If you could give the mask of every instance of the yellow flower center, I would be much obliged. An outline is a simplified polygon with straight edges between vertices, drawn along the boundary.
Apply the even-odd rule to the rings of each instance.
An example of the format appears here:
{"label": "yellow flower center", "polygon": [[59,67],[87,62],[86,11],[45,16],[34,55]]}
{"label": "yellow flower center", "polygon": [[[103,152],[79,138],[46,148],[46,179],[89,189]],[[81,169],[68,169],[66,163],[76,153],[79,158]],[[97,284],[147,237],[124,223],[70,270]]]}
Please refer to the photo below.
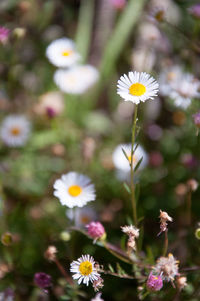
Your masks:
{"label": "yellow flower center", "polygon": [[139,96],[143,95],[146,91],[146,88],[143,84],[139,83],[135,83],[131,85],[129,89],[129,93],[134,96]]}
{"label": "yellow flower center", "polygon": [[69,187],[68,190],[69,194],[74,197],[78,196],[82,191],[82,188],[80,186],[76,185],[73,185]]}
{"label": "yellow flower center", "polygon": [[66,57],[72,54],[73,51],[69,50],[68,51],[64,51],[63,50],[62,55]]}
{"label": "yellow flower center", "polygon": [[[136,161],[136,157],[137,156],[133,155],[133,163],[137,162]],[[131,155],[130,156],[129,154],[128,159],[131,164]]]}
{"label": "yellow flower center", "polygon": [[87,276],[92,273],[93,267],[92,268],[92,263],[88,261],[84,261],[86,262],[82,262],[79,267],[79,269],[80,273],[84,276]]}
{"label": "yellow flower center", "polygon": [[12,132],[10,133],[14,136],[18,136],[20,133],[20,129],[17,127],[13,127],[10,132]]}

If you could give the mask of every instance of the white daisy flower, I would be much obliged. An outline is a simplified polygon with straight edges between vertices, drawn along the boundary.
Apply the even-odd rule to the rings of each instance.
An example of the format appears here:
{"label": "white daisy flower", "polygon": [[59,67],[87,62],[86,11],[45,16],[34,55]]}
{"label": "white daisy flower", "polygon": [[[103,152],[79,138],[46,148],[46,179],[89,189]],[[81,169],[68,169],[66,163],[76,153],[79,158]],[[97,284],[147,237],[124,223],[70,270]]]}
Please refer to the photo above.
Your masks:
{"label": "white daisy flower", "polygon": [[[129,144],[121,144],[116,147],[113,153],[112,157],[114,165],[116,168],[125,172],[130,172],[131,154],[131,143]],[[143,157],[143,159],[140,165],[138,170],[142,170],[147,164],[148,162],[148,158],[147,154],[144,150],[139,144],[133,156],[133,168],[137,165],[138,161]],[[122,149],[125,151],[129,160],[129,163],[123,152]],[[134,149],[135,147],[137,145],[134,145]]]}
{"label": "white daisy flower", "polygon": [[88,286],[88,285],[90,281],[92,282],[99,279],[100,275],[95,267],[95,262],[93,257],[89,255],[82,255],[77,261],[73,261],[71,264],[71,266],[70,271],[75,274],[71,277],[76,280],[78,279],[78,284],[82,284],[80,283],[82,282]]}
{"label": "white daisy flower", "polygon": [[144,102],[148,99],[152,99],[156,96],[157,96],[159,86],[155,79],[148,74],[144,72],[138,72],[134,71],[136,72],[129,72],[127,77],[125,73],[118,81],[117,88],[118,86],[117,93],[126,101],[130,101],[136,104],[141,103],[139,102]]}
{"label": "white daisy flower", "polygon": [[71,94],[82,94],[86,92],[89,88],[95,84],[99,77],[99,73],[97,69],[94,67],[90,65],[79,65],[67,70],[59,69],[55,72],[54,76],[54,80],[56,84],[63,92]]}
{"label": "white daisy flower", "polygon": [[14,147],[18,147],[23,146],[26,142],[29,136],[31,127],[30,123],[25,116],[21,115],[11,115],[7,117],[3,120],[3,121],[0,134],[3,141],[7,146]]}
{"label": "white daisy flower", "polygon": [[195,79],[193,75],[188,73],[182,73],[176,80],[172,82],[172,89],[170,94],[169,95],[174,101],[174,105],[183,109],[187,109],[190,105],[193,98],[199,98],[200,96],[199,90],[200,86],[200,84],[199,80]]}
{"label": "white daisy flower", "polygon": [[94,201],[96,197],[95,190],[95,188],[93,184],[91,184],[91,180],[87,176],[74,172],[70,172],[66,174],[61,176],[61,179],[56,180],[53,186],[55,190],[54,192],[54,196],[58,197],[62,205],[66,205],[70,208],[72,208],[76,206],[81,207],[85,206],[89,201]]}
{"label": "white daisy flower", "polygon": [[75,64],[79,61],[80,57],[79,53],[76,51],[74,42],[71,40],[67,38],[61,38],[51,42],[49,46],[47,47],[46,51],[46,55],[50,62],[54,65],[58,67],[70,67]]}
{"label": "white daisy flower", "polygon": [[171,93],[173,82],[177,81],[180,77],[182,73],[182,70],[180,66],[178,65],[172,65],[174,66],[169,66],[162,69],[164,70],[160,73],[159,78],[159,86],[160,94],[162,94],[164,96],[169,96],[170,92]]}

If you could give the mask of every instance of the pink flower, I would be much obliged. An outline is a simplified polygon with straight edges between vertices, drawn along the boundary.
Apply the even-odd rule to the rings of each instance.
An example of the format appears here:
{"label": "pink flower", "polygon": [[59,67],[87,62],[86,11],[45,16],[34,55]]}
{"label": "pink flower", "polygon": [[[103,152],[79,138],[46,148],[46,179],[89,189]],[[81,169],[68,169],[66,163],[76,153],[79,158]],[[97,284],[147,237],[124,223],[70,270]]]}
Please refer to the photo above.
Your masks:
{"label": "pink flower", "polygon": [[126,4],[126,0],[111,0],[112,5],[117,9],[123,9]]}
{"label": "pink flower", "polygon": [[190,14],[197,18],[200,18],[200,3],[198,4],[196,4],[190,7],[189,10]]}
{"label": "pink flower", "polygon": [[146,285],[147,285],[147,289],[151,291],[159,291],[163,286],[163,281],[161,277],[161,276],[158,275],[158,276],[153,275],[152,272],[151,272],[148,278]]}
{"label": "pink flower", "polygon": [[199,127],[200,127],[200,112],[197,112],[197,113],[193,115],[193,119],[196,126]]}
{"label": "pink flower", "polygon": [[10,30],[4,27],[1,27],[0,25],[0,42],[4,43],[5,42],[6,42],[10,33]]}
{"label": "pink flower", "polygon": [[93,238],[96,239],[100,238],[105,234],[105,230],[103,226],[100,222],[95,222],[93,221],[91,222],[87,225],[86,226],[88,235]]}

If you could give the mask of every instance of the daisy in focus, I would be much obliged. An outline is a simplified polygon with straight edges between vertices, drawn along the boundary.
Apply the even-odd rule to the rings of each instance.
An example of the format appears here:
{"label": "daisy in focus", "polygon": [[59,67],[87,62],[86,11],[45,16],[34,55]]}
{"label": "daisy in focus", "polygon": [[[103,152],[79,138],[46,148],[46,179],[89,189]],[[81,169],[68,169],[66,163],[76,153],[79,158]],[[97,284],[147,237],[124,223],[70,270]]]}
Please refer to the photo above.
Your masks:
{"label": "daisy in focus", "polygon": [[1,138],[6,145],[12,147],[19,147],[25,145],[29,137],[31,127],[30,123],[25,116],[21,115],[10,115],[4,119],[2,124],[0,133],[1,137]]}
{"label": "daisy in focus", "polygon": [[61,178],[56,180],[53,186],[55,190],[54,192],[54,196],[58,197],[62,205],[69,206],[67,207],[72,208],[76,206],[78,207],[82,207],[86,205],[89,201],[94,201],[96,197],[95,190],[95,188],[93,184],[91,184],[91,180],[87,176],[74,172],[70,172],[66,174],[61,176]]}
{"label": "daisy in focus", "polygon": [[88,89],[96,83],[99,77],[99,73],[97,69],[94,67],[90,65],[78,65],[68,70],[64,69],[59,69],[55,72],[54,77],[54,81],[61,91],[71,94],[81,94],[85,93]]}
{"label": "daisy in focus", "polygon": [[61,38],[51,42],[49,46],[47,47],[46,51],[46,55],[50,62],[54,65],[58,67],[70,67],[75,64],[80,60],[80,56],[78,52],[76,50],[75,45],[73,41],[67,38]]}
{"label": "daisy in focus", "polygon": [[118,86],[117,93],[126,101],[130,101],[136,104],[139,104],[140,102],[144,102],[149,99],[152,99],[157,96],[159,86],[156,80],[148,74],[144,72],[138,72],[134,71],[136,72],[129,72],[128,75],[124,74],[118,81],[117,88]]}
{"label": "daisy in focus", "polygon": [[[117,176],[119,180],[124,180],[128,178],[129,178],[131,167],[130,169],[131,159],[131,143],[127,144],[121,144],[116,147],[112,155],[113,163],[117,170]],[[148,155],[140,145],[139,144],[133,155],[133,169],[134,169],[140,159],[143,157],[142,161],[139,166],[138,171],[139,171],[145,168],[145,167],[148,163]],[[127,153],[127,159],[125,156],[123,152],[123,150]],[[135,149],[136,145],[134,145]]]}
{"label": "daisy in focus", "polygon": [[70,272],[74,273],[73,278],[73,279],[78,280],[78,284],[82,284],[80,283],[82,282],[88,286],[89,282],[93,283],[94,281],[99,279],[100,275],[95,267],[95,262],[93,257],[89,255],[82,255],[77,261],[73,261],[70,266]]}

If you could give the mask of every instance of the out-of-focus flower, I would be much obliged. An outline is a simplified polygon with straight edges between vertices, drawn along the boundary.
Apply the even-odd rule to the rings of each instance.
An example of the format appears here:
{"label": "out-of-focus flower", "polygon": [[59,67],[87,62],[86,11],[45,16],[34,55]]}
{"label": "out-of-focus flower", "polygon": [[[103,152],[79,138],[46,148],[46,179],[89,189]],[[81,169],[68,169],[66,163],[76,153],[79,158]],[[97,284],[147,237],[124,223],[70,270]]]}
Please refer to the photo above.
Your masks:
{"label": "out-of-focus flower", "polygon": [[177,111],[173,112],[172,118],[175,125],[181,126],[185,123],[186,119],[186,116],[184,112],[180,111]]}
{"label": "out-of-focus flower", "polygon": [[160,140],[161,136],[162,138],[163,131],[161,127],[156,124],[150,124],[147,128],[147,133],[150,139],[154,141],[156,141]]}
{"label": "out-of-focus flower", "polygon": [[2,244],[6,246],[10,246],[13,242],[13,238],[11,233],[9,232],[5,232],[7,233],[2,234],[1,239]]}
{"label": "out-of-focus flower", "polygon": [[175,277],[179,275],[178,269],[178,265],[179,261],[177,261],[171,253],[167,255],[169,256],[167,257],[160,257],[157,261],[157,263],[155,267],[153,268],[156,274],[161,275],[162,279],[165,281],[174,281]]}
{"label": "out-of-focus flower", "polygon": [[150,6],[151,10],[155,10],[162,5],[162,10],[166,11],[165,12],[165,19],[172,24],[178,24],[181,16],[180,11],[178,5],[176,5],[174,1],[170,0],[162,0],[164,1],[156,0],[152,0],[148,2],[150,2]]}
{"label": "out-of-focus flower", "polygon": [[8,264],[4,263],[0,263],[0,279],[4,278],[5,275],[11,271],[11,268]]}
{"label": "out-of-focus flower", "polygon": [[157,22],[161,22],[165,19],[166,13],[165,8],[162,6],[156,6],[158,7],[153,7],[153,8],[150,13],[150,16],[153,21]]}
{"label": "out-of-focus flower", "polygon": [[166,231],[167,229],[168,224],[166,223],[171,222],[173,221],[172,217],[171,217],[167,214],[168,213],[161,210],[160,211],[160,217],[159,215],[160,221],[160,233],[158,235],[162,234],[161,233]]}
{"label": "out-of-focus flower", "polygon": [[159,86],[160,94],[164,96],[169,96],[170,92],[171,94],[172,86],[173,82],[178,80],[180,77],[182,73],[182,70],[180,66],[178,65],[174,65],[172,66],[164,66],[163,70],[160,74],[159,79]]}
{"label": "out-of-focus flower", "polygon": [[193,115],[193,119],[195,124],[199,129],[200,127],[200,111],[198,112],[197,113]]}
{"label": "out-of-focus flower", "polygon": [[19,147],[24,145],[28,139],[30,132],[30,127],[31,129],[30,123],[25,116],[21,115],[8,115],[3,121],[1,128],[1,137],[3,141],[7,146],[14,147]]}
{"label": "out-of-focus flower", "polygon": [[198,227],[195,232],[195,236],[199,241],[200,239],[200,228]]}
{"label": "out-of-focus flower", "polygon": [[78,65],[71,68],[69,70],[63,69],[59,69],[55,72],[54,76],[54,80],[56,84],[63,92],[71,94],[82,94],[84,93],[91,87],[96,83],[99,77],[99,73],[97,69],[94,67],[90,65]]}
{"label": "out-of-focus flower", "polygon": [[57,250],[55,246],[49,246],[45,252],[44,255],[45,258],[50,261],[55,261],[56,257]]}
{"label": "out-of-focus flower", "polygon": [[102,293],[101,295],[101,293],[97,293],[95,297],[90,300],[93,301],[103,301],[105,300],[101,298]]}
{"label": "out-of-focus flower", "polygon": [[114,7],[115,8],[120,10],[124,8],[126,4],[126,0],[110,0],[111,3]]}
{"label": "out-of-focus flower", "polygon": [[18,27],[14,29],[12,33],[14,37],[19,38],[17,39],[21,39],[25,37],[26,33],[26,28],[20,27]]}
{"label": "out-of-focus flower", "polygon": [[126,101],[131,101],[136,104],[141,103],[139,102],[144,102],[149,99],[152,99],[157,96],[158,90],[158,84],[153,77],[152,77],[148,74],[144,72],[139,73],[139,72],[134,71],[136,72],[129,72],[127,77],[125,73],[118,81],[117,88],[118,86],[117,93]]}
{"label": "out-of-focus flower", "polygon": [[198,167],[199,163],[199,162],[198,158],[189,153],[182,155],[181,160],[181,161],[187,168],[194,169]]}
{"label": "out-of-focus flower", "polygon": [[93,155],[96,147],[96,143],[94,139],[95,138],[89,137],[85,137],[87,138],[84,138],[82,145],[82,153],[84,158],[88,163],[93,157]]}
{"label": "out-of-focus flower", "polygon": [[56,156],[60,157],[61,155],[61,157],[64,156],[65,152],[65,146],[62,144],[58,143],[54,145],[53,145],[51,149],[53,154]]}
{"label": "out-of-focus flower", "polygon": [[93,285],[94,291],[96,292],[100,290],[104,285],[104,280],[99,276],[97,280],[94,280]]}
{"label": "out-of-focus flower", "polygon": [[34,281],[37,286],[43,289],[50,287],[52,284],[51,276],[45,273],[41,272],[37,273],[34,276]]}
{"label": "out-of-focus flower", "polygon": [[0,301],[14,301],[14,297],[15,297],[13,289],[9,288],[6,289],[2,292],[0,292]]}
{"label": "out-of-focus flower", "polygon": [[135,49],[133,49],[132,56],[132,62],[134,69],[139,71],[141,72],[145,70],[147,72],[151,72],[152,69],[156,61],[156,57],[155,50],[149,47],[145,44],[143,45],[142,43],[142,45]]}
{"label": "out-of-focus flower", "polygon": [[94,221],[90,222],[90,223],[86,225],[87,231],[87,233],[88,235],[96,240],[104,237],[102,236],[105,236],[105,230],[103,226],[100,222],[95,222]]}
{"label": "out-of-focus flower", "polygon": [[96,197],[94,185],[92,183],[91,185],[91,180],[87,176],[74,172],[70,172],[62,176],[61,179],[56,180],[53,187],[55,188],[54,194],[57,198],[58,197],[62,205],[66,205],[70,208],[72,208],[76,206],[81,207],[85,206],[89,201],[94,201]]}
{"label": "out-of-focus flower", "polygon": [[95,262],[93,257],[89,255],[82,255],[77,261],[73,261],[71,264],[70,271],[75,274],[71,277],[73,277],[73,279],[78,280],[78,284],[82,284],[80,283],[82,282],[88,286],[89,282],[93,282],[92,283],[100,277],[100,275],[97,271],[96,267],[95,266]]}
{"label": "out-of-focus flower", "polygon": [[66,242],[70,240],[71,238],[71,236],[69,232],[67,231],[62,231],[60,234],[61,241],[62,240]]}
{"label": "out-of-focus flower", "polygon": [[153,291],[157,291],[161,290],[161,289],[163,286],[163,281],[161,276],[160,275],[156,276],[151,273],[153,272],[151,272],[148,278],[146,285],[148,290]]}
{"label": "out-of-focus flower", "polygon": [[97,215],[95,210],[92,208],[87,206],[87,207],[78,208],[78,207],[71,209],[67,209],[66,211],[66,215],[70,220],[74,221],[75,226],[79,227],[84,226],[94,220],[97,219]]}
{"label": "out-of-focus flower", "polygon": [[[112,156],[113,161],[114,165],[116,168],[120,173],[119,174],[118,173],[119,179],[123,180],[128,177],[130,173],[131,153],[131,144],[119,144],[115,149]],[[138,170],[142,170],[148,163],[148,155],[140,145],[138,145],[138,146],[134,153],[133,158],[133,167],[134,169],[138,162],[143,156],[143,159],[138,169]],[[126,152],[128,159],[125,156],[122,150],[122,149]],[[135,149],[136,145],[134,145]]]}
{"label": "out-of-focus flower", "polygon": [[182,183],[181,183],[177,185],[175,189],[175,192],[178,197],[182,197],[185,196],[188,190],[186,185]]}
{"label": "out-of-focus flower", "polygon": [[158,166],[162,165],[163,161],[163,158],[160,152],[156,151],[154,151],[150,153],[149,156],[149,164],[154,167],[158,167]]}
{"label": "out-of-focus flower", "polygon": [[195,79],[193,75],[188,73],[182,73],[181,76],[172,82],[172,89],[170,94],[168,95],[174,100],[174,104],[176,107],[180,107],[183,109],[187,109],[191,103],[192,98],[199,98],[200,96],[199,90],[200,86],[200,82],[196,79]]}
{"label": "out-of-focus flower", "polygon": [[187,278],[184,276],[179,276],[178,278],[177,276],[176,283],[179,290],[180,290],[184,289],[187,285]]}
{"label": "out-of-focus flower", "polygon": [[75,45],[73,41],[67,38],[61,38],[51,42],[49,46],[47,47],[46,51],[46,55],[50,62],[54,65],[58,67],[70,67],[75,64],[80,60],[80,56],[78,52],[76,50]]}
{"label": "out-of-focus flower", "polygon": [[8,39],[10,32],[11,31],[7,28],[2,26],[0,26],[0,42],[2,43],[6,43]]}
{"label": "out-of-focus flower", "polygon": [[197,181],[194,179],[189,179],[187,182],[187,184],[190,190],[194,192],[195,191],[196,191],[199,185]]}
{"label": "out-of-focus flower", "polygon": [[125,226],[121,227],[123,233],[124,233],[129,236],[127,244],[128,253],[129,253],[136,250],[136,243],[135,239],[139,237],[139,228],[138,230],[135,226],[131,225],[129,226]]}
{"label": "out-of-focus flower", "polygon": [[198,3],[194,5],[189,8],[188,10],[190,13],[192,15],[197,18],[200,18],[200,3]]}
{"label": "out-of-focus flower", "polygon": [[60,92],[52,91],[54,92],[49,92],[44,94],[40,96],[39,101],[39,103],[35,105],[34,110],[37,114],[46,115],[50,118],[52,118],[62,113],[64,109],[64,102],[62,94]]}

